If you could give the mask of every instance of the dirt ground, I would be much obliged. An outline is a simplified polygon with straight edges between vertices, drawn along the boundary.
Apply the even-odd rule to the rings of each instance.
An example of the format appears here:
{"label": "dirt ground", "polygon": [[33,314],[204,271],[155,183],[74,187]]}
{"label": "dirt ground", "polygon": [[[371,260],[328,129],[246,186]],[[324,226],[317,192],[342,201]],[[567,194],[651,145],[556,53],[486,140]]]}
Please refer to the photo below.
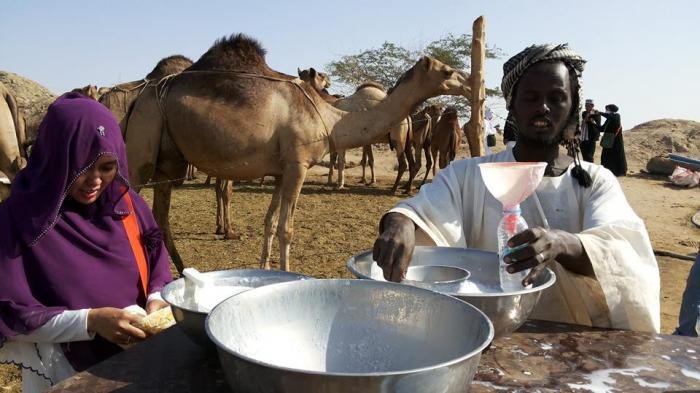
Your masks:
{"label": "dirt ground", "polygon": [[[298,203],[294,226],[291,267],[295,271],[319,278],[338,277],[351,277],[344,264],[355,253],[373,247],[378,218],[405,195],[387,195],[394,179],[395,159],[392,152],[384,149],[377,154],[377,185],[370,187],[358,184],[361,172],[360,166],[351,168],[346,173],[347,190],[335,190],[326,184],[327,168],[320,166],[311,169],[305,183]],[[170,219],[177,246],[186,264],[202,271],[231,268],[257,268],[260,254],[263,231],[263,219],[272,194],[271,178],[262,186],[253,183],[236,185],[232,206],[233,226],[241,240],[225,240],[219,235],[214,234],[215,204],[213,187],[202,184],[205,176],[200,173],[196,181],[187,183],[174,191]],[[683,189],[668,185],[666,179],[639,173],[642,163],[631,163],[632,172],[619,180],[631,205],[646,223],[654,248],[691,256],[697,251],[700,232],[690,221],[690,216],[700,209],[700,193],[697,189]],[[676,325],[680,301],[691,262],[667,257],[659,257],[662,287],[661,292],[662,333],[670,333]],[[0,366],[0,391],[11,392],[19,391],[19,374],[10,366]],[[350,151],[349,163],[359,162],[359,150]],[[153,190],[147,189],[142,193],[150,202]],[[279,254],[275,243],[273,258],[276,263]]]}

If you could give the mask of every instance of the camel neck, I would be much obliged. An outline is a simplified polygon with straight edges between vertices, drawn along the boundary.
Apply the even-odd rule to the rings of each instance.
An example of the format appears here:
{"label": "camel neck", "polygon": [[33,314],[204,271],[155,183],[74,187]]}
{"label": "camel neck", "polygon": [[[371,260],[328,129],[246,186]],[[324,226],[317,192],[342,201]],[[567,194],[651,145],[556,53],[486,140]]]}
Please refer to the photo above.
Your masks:
{"label": "camel neck", "polygon": [[389,132],[391,127],[395,127],[406,121],[406,117],[410,115],[411,109],[425,98],[416,94],[419,89],[412,89],[409,82],[400,85],[378,105],[365,111],[357,112],[346,112],[342,118],[333,126],[330,138],[331,150],[338,151],[362,146],[372,143],[380,136]]}

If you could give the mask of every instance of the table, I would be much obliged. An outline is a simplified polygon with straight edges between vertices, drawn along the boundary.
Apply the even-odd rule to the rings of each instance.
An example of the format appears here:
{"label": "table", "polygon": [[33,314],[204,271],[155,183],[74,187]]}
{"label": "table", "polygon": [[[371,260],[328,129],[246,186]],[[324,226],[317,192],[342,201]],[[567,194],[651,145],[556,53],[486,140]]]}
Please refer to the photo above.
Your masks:
{"label": "table", "polygon": [[[583,392],[615,387],[619,391],[700,391],[700,339],[674,336],[589,328],[580,326],[539,321],[528,321],[517,333],[494,341],[482,355],[478,371],[469,391],[478,393],[502,391],[543,392]],[[104,393],[199,392],[204,393],[231,392],[220,368],[216,354],[203,349],[188,340],[178,327],[174,326],[158,335],[80,373],[51,388],[49,392],[79,392]]]}

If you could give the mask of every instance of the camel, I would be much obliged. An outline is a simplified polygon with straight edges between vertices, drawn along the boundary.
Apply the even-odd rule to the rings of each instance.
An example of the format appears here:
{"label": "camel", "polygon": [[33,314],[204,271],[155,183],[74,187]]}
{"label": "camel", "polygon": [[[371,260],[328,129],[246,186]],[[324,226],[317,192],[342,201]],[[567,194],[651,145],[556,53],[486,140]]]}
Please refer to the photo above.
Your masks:
{"label": "camel", "polygon": [[[411,170],[413,166],[413,158],[410,157],[408,166],[407,162],[406,148],[411,128],[410,116],[387,128],[386,133],[378,136],[372,143],[378,143],[387,142],[395,149],[398,165],[397,177],[391,190],[392,194],[396,192],[400,179],[407,168]],[[346,111],[364,111],[380,104],[387,96],[386,90],[379,84],[375,82],[366,82],[359,86],[354,94],[339,100],[333,106]],[[370,185],[375,183],[374,162],[372,147],[371,143],[363,146],[363,156],[361,161],[362,169],[361,183]],[[345,152],[338,152],[338,183],[336,188],[342,189],[344,185],[344,176]],[[366,165],[370,167],[370,182],[366,181]],[[411,174],[406,193],[410,192],[410,182],[415,174]],[[329,174],[329,181],[332,176],[333,158],[331,156],[331,170]]]}
{"label": "camel", "polygon": [[[414,107],[428,98],[444,94],[455,95],[470,94],[469,75],[428,57],[423,57],[400,78],[392,92],[377,105],[362,112],[345,112],[325,102],[313,87],[297,78],[270,69],[265,61],[264,52],[259,43],[241,34],[218,41],[186,71],[168,78],[157,86],[149,86],[137,99],[128,120],[126,139],[131,179],[137,184],[147,181],[159,172],[176,177],[184,175],[185,163],[189,162],[213,176],[237,180],[252,180],[266,175],[275,176],[275,188],[266,217],[260,266],[269,270],[271,247],[276,228],[280,249],[280,268],[290,270],[290,252],[296,203],[308,169],[319,162],[329,152],[367,145],[385,133],[387,128],[404,120]],[[164,134],[168,134],[181,156],[179,162],[164,162],[159,152]],[[165,233],[169,234],[167,210],[159,210],[155,218]],[[169,206],[169,191],[154,195],[154,199],[162,199],[163,206]],[[173,246],[171,256],[180,271],[184,266]]]}
{"label": "camel", "polygon": [[[348,111],[362,111],[375,106],[386,97],[386,90],[376,82],[368,82],[359,86],[354,94],[348,97],[341,98],[328,94],[326,88],[330,86],[330,81],[326,74],[317,72],[312,68],[305,70],[298,69],[299,77],[316,89],[324,100],[337,108]],[[408,167],[406,163],[407,159],[405,148],[411,126],[410,117],[407,120],[387,130],[388,138],[384,134],[372,143],[388,142],[396,147],[396,152],[399,169],[392,191],[394,193],[403,174]],[[375,184],[374,161],[372,149],[372,144],[363,146],[362,169],[362,175],[361,184]],[[344,183],[345,151],[332,152],[330,154],[330,161],[328,177],[328,185],[332,184],[334,167],[337,162],[338,174],[338,182],[335,189],[344,189]],[[366,183],[366,167],[369,163],[371,174],[371,181]],[[413,157],[408,156],[410,165]],[[411,188],[407,188],[407,194]]]}
{"label": "camel", "polygon": [[[123,135],[125,134],[128,116],[135,100],[147,85],[156,83],[165,76],[181,72],[193,63],[190,59],[181,55],[173,55],[168,57],[161,59],[150,73],[143,79],[135,81],[123,83],[112,87],[99,97],[99,102],[106,106],[113,113],[119,124]],[[104,91],[103,88],[99,89]]]}
{"label": "camel", "polygon": [[23,151],[24,139],[24,130],[23,123],[19,114],[17,104],[13,96],[4,84],[0,83],[0,172],[4,173],[8,180],[12,181],[19,170],[26,166],[26,155]]}
{"label": "camel", "polygon": [[80,93],[84,95],[97,101],[99,101],[100,95],[98,87],[94,85],[87,85],[81,88],[76,88],[71,91],[74,92]]}
{"label": "camel", "polygon": [[432,135],[431,146],[431,152],[433,160],[432,172],[434,177],[436,173],[435,163],[437,163],[440,169],[444,168],[455,158],[457,149],[459,145],[460,135],[460,129],[458,121],[457,111],[455,107],[450,106],[446,108],[442,114]]}
{"label": "camel", "polygon": [[[116,85],[100,96],[99,101],[109,108],[119,123],[124,136],[127,131],[127,122],[129,114],[137,97],[146,87],[155,85],[164,77],[181,72],[192,65],[192,61],[187,57],[180,55],[173,55],[160,60],[149,74],[143,79]],[[232,192],[232,183],[226,180],[217,179],[215,189],[216,200],[217,204],[216,234],[224,234],[225,239],[236,238],[231,229],[228,205]],[[173,146],[166,133],[161,144],[167,148],[160,152],[175,155],[175,161],[179,158],[178,153],[174,152],[169,147]],[[157,182],[154,187],[154,194],[162,193],[166,187],[169,193],[169,188]],[[171,178],[161,176],[156,180],[168,182],[173,179],[179,179],[183,176]],[[154,202],[153,209],[155,215],[157,210],[163,208],[162,204]],[[190,165],[193,171],[187,171],[187,176],[194,175],[194,166]],[[170,233],[165,233],[166,241]],[[156,198],[160,202],[164,198]]]}
{"label": "camel", "polygon": [[418,188],[423,186],[427,178],[433,163],[431,157],[431,153],[430,149],[432,138],[432,131],[436,128],[441,112],[441,108],[437,105],[428,105],[415,114],[411,115],[413,125],[411,143],[414,154],[415,172],[418,172],[422,163],[422,156],[421,152],[424,151],[426,158],[426,170],[423,178]]}

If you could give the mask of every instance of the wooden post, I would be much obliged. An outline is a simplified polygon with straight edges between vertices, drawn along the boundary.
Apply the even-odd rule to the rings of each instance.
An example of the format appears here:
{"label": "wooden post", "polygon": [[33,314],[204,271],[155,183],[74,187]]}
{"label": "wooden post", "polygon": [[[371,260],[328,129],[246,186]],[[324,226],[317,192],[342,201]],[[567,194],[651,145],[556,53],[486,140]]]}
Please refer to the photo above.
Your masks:
{"label": "wooden post", "polygon": [[484,155],[485,151],[484,144],[484,113],[485,91],[484,71],[485,55],[485,29],[486,23],[483,15],[474,21],[473,26],[471,53],[471,117],[464,129],[469,145],[471,157],[476,157]]}

